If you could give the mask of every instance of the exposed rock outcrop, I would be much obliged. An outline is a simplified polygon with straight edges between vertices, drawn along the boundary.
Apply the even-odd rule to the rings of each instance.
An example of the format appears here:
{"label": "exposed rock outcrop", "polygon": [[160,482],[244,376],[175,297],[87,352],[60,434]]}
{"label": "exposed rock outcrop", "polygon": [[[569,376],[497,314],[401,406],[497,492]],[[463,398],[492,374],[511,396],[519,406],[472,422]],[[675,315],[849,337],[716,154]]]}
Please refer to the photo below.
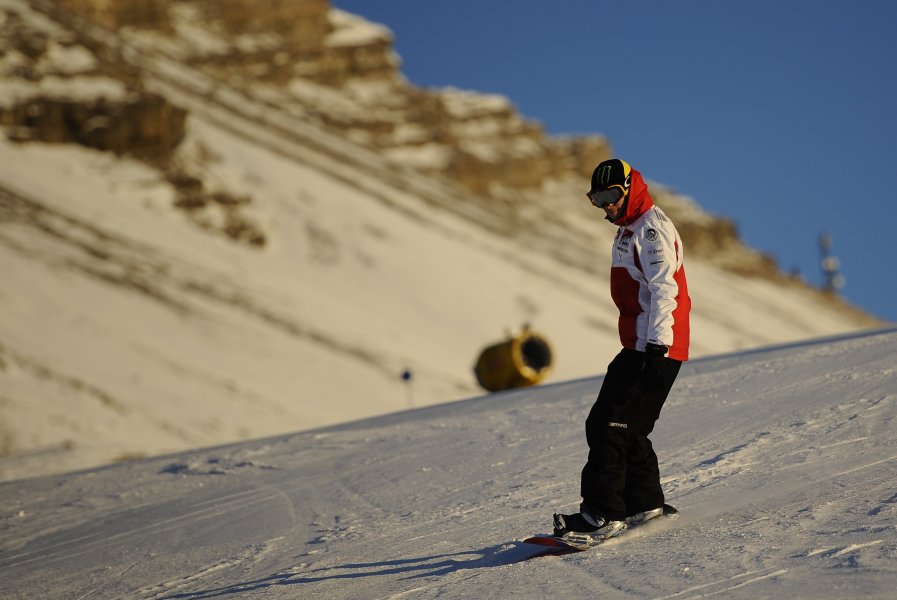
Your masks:
{"label": "exposed rock outcrop", "polygon": [[[174,152],[185,136],[187,111],[169,101],[166,97],[145,88],[140,70],[123,59],[114,48],[98,45],[91,38],[80,39],[71,31],[29,9],[20,12],[10,8],[0,12],[0,39],[3,43],[0,59],[0,126],[4,126],[7,137],[18,142],[74,143],[120,155],[126,154],[151,163],[163,171],[176,192],[175,206],[183,210],[192,221],[202,228],[221,233],[238,242],[257,247],[266,244],[266,235],[243,211],[252,198],[233,195],[223,190],[208,190],[200,175],[191,175],[174,160]],[[168,3],[128,0],[109,2],[98,0],[60,0],[60,5],[109,27],[136,26],[168,30]]]}
{"label": "exposed rock outcrop", "polygon": [[110,57],[108,52],[97,53],[69,35],[59,35],[57,25],[10,11],[0,23],[0,38],[4,43],[0,74],[0,124],[7,126],[9,137],[21,141],[30,140],[57,143],[71,142],[120,154],[128,153],[157,160],[168,155],[180,142],[185,132],[186,111],[170,103],[164,96],[144,90],[138,72],[123,61]]}
{"label": "exposed rock outcrop", "polygon": [[57,143],[70,142],[119,154],[131,153],[138,156],[151,158],[167,156],[183,138],[186,111],[170,104],[163,96],[150,93],[129,93],[118,99],[110,99],[102,96],[90,101],[80,101],[62,97],[35,96],[0,111],[0,123],[11,126],[10,137],[18,141],[39,141]]}
{"label": "exposed rock outcrop", "polygon": [[125,26],[132,26],[162,29],[169,29],[168,7],[166,2],[139,0],[55,0],[61,7],[86,16],[106,26],[114,29]]}

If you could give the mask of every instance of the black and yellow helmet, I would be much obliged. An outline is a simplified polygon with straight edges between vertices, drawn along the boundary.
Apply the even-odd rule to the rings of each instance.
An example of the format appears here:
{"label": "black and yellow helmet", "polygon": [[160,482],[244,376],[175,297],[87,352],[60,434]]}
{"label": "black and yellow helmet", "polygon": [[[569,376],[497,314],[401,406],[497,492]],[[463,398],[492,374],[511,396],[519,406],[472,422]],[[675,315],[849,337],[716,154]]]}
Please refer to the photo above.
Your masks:
{"label": "black and yellow helmet", "polygon": [[610,159],[600,163],[593,172],[591,180],[591,188],[587,195],[591,202],[596,206],[601,208],[615,203],[628,194],[631,183],[631,166],[621,159]]}

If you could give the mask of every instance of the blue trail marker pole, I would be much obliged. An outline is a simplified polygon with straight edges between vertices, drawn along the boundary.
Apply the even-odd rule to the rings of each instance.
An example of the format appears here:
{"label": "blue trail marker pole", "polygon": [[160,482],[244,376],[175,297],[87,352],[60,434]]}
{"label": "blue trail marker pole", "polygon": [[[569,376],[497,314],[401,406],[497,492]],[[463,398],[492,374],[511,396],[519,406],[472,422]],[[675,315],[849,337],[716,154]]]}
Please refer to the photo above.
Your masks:
{"label": "blue trail marker pole", "polygon": [[406,396],[407,404],[409,408],[414,408],[414,402],[412,388],[411,383],[413,375],[410,369],[406,369],[401,373],[401,378],[404,383],[406,391]]}

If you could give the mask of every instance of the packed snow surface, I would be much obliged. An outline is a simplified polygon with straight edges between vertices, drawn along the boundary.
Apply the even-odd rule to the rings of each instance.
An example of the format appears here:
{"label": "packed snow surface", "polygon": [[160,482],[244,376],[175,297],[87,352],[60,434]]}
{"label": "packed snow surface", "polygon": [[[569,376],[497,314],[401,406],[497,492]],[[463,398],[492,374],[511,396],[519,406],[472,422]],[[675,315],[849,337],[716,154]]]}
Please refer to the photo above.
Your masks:
{"label": "packed snow surface", "polygon": [[586,553],[524,560],[534,552],[522,539],[549,530],[551,512],[574,510],[578,502],[578,476],[586,454],[583,422],[602,382],[599,376],[429,407],[334,427],[122,464],[92,471],[0,484],[0,598],[363,598],[508,597],[695,598],[712,597],[891,598],[897,586],[897,420],[897,329],[698,359],[685,364],[654,433],[667,498],[683,515],[646,533],[635,531]]}

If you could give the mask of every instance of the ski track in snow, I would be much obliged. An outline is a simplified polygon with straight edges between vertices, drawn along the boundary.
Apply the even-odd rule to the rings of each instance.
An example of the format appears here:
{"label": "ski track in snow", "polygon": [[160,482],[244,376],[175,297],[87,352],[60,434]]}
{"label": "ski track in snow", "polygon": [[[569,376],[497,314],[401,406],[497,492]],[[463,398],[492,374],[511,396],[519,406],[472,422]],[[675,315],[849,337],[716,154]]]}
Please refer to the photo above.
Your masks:
{"label": "ski track in snow", "polygon": [[194,599],[228,597],[281,598],[593,597],[679,599],[717,597],[889,598],[897,582],[896,492],[897,332],[891,331],[700,360],[686,366],[652,437],[659,452],[667,500],[681,509],[682,517],[642,531],[637,529],[588,552],[527,560],[535,551],[521,540],[549,530],[551,512],[573,509],[578,502],[578,476],[586,451],[582,425],[601,380],[588,379],[521,390],[309,432],[118,465],[94,471],[2,484],[3,510],[0,522],[0,595],[5,597]]}

